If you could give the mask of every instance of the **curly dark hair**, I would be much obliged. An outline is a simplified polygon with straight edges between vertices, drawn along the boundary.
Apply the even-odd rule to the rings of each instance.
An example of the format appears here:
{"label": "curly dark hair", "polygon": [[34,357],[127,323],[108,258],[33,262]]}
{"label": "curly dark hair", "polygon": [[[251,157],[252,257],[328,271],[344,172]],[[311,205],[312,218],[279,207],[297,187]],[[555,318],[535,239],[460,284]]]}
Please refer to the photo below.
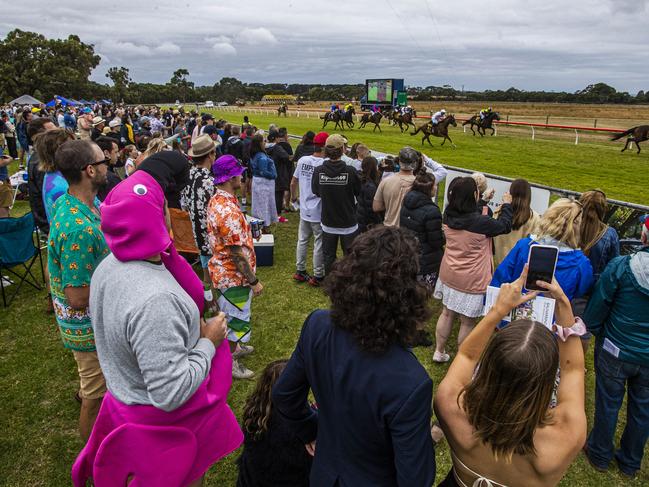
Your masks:
{"label": "curly dark hair", "polygon": [[428,290],[416,280],[419,269],[418,256],[418,244],[414,236],[399,228],[378,226],[358,236],[351,247],[350,252],[334,265],[324,284],[324,290],[331,300],[331,318],[334,325],[351,333],[362,350],[379,354],[384,353],[394,343],[407,347],[412,345],[420,328],[431,318]]}
{"label": "curly dark hair", "polygon": [[256,439],[259,439],[268,429],[272,411],[272,403],[271,396],[273,387],[283,371],[288,361],[287,359],[281,359],[272,362],[267,365],[261,375],[251,395],[247,398],[244,409],[243,418],[243,423],[244,429]]}

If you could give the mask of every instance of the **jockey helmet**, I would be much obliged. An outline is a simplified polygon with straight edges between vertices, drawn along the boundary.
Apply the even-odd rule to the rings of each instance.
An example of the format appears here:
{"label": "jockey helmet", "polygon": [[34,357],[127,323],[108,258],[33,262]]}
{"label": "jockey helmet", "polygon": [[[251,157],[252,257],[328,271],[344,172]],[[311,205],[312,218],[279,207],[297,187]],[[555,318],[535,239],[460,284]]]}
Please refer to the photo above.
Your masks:
{"label": "jockey helmet", "polygon": [[446,114],[446,110],[445,109],[441,109],[440,111],[442,114]]}

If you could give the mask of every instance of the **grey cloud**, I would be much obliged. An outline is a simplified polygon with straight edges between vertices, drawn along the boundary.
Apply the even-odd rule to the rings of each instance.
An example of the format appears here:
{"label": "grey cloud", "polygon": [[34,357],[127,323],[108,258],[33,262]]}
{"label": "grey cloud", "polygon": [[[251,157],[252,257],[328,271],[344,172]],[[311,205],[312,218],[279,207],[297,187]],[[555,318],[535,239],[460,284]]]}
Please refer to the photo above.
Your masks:
{"label": "grey cloud", "polygon": [[177,67],[187,67],[195,84],[212,84],[223,76],[235,76],[245,81],[306,82],[362,82],[367,77],[403,77],[409,85],[450,84],[475,89],[517,88],[573,91],[600,80],[621,89],[632,92],[648,88],[649,70],[644,53],[649,42],[649,29],[645,28],[649,0],[547,0],[543,2],[464,0],[442,3],[431,0],[354,0],[336,4],[322,0],[304,2],[275,0],[271,6],[264,0],[248,0],[244,3],[223,3],[158,0],[154,5],[122,0],[115,0],[101,10],[86,0],[60,0],[55,7],[41,0],[21,0],[5,7],[0,22],[0,36],[16,27],[40,32],[50,37],[66,37],[70,32],[95,45],[103,60],[91,77],[105,83],[104,73],[112,65],[126,65],[135,81],[166,82]]}

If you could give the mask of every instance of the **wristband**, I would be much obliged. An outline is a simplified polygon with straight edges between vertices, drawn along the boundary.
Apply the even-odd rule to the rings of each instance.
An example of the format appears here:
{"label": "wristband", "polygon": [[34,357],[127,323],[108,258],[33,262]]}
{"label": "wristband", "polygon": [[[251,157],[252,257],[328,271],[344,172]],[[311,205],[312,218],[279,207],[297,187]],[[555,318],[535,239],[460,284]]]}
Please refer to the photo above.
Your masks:
{"label": "wristband", "polygon": [[587,330],[585,325],[581,318],[577,317],[573,326],[568,328],[555,325],[553,325],[553,330],[556,336],[564,342],[571,336],[575,336],[580,337],[586,334]]}
{"label": "wristband", "polygon": [[259,279],[255,278],[255,280],[251,282],[249,282],[250,286],[254,286],[258,284],[259,283]]}

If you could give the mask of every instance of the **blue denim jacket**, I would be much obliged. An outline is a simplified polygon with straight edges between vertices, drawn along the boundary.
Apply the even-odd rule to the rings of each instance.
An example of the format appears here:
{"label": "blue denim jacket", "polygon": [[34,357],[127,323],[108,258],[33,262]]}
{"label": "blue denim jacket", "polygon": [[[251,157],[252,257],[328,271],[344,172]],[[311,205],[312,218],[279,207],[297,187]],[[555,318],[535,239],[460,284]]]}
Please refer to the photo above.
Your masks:
{"label": "blue denim jacket", "polygon": [[614,258],[620,255],[619,244],[619,238],[616,230],[609,226],[605,233],[602,237],[590,250],[588,257],[591,263],[593,271],[594,282],[597,282],[606,265]]}
{"label": "blue denim jacket", "polygon": [[252,171],[253,176],[266,178],[274,180],[277,176],[277,174],[274,162],[265,152],[258,152],[251,158],[250,163],[250,167]]}

